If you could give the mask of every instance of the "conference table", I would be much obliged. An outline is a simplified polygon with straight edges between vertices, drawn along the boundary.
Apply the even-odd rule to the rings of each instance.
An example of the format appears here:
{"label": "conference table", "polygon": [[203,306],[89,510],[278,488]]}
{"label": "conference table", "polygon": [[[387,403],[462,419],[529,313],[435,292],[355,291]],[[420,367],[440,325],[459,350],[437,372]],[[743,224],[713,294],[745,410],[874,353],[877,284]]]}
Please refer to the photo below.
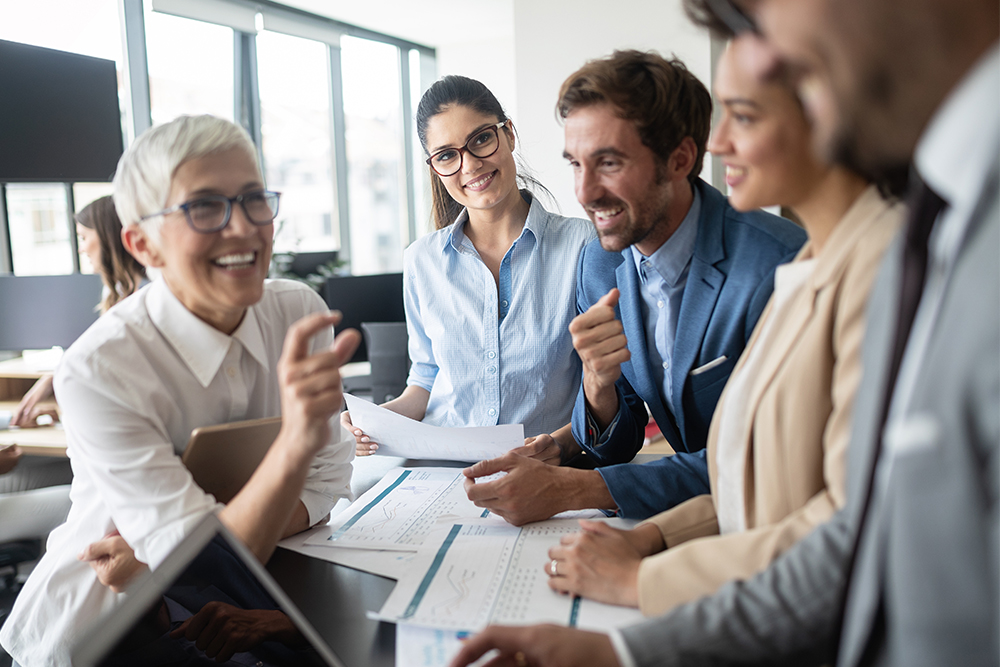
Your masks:
{"label": "conference table", "polygon": [[[371,620],[366,615],[368,611],[378,611],[393,590],[395,580],[364,572],[285,549],[278,548],[266,568],[347,667],[393,667],[395,663],[395,624]],[[442,461],[409,460],[384,456],[356,458],[352,489],[356,497],[373,486],[393,467],[464,467],[468,464]],[[639,464],[661,458],[664,453],[639,453],[632,463]],[[333,513],[344,510],[350,504],[342,500]]]}

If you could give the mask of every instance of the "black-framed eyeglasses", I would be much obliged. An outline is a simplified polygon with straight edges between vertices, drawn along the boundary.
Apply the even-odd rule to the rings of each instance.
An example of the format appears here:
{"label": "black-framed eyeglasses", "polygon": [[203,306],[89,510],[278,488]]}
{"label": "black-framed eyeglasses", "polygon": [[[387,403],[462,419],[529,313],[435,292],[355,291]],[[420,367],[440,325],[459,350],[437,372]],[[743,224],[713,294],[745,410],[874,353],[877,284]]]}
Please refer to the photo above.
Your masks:
{"label": "black-framed eyeglasses", "polygon": [[704,0],[707,6],[717,19],[736,35],[748,32],[756,34],[760,34],[759,30],[754,20],[750,17],[731,0]]}
{"label": "black-framed eyeglasses", "polygon": [[258,226],[264,226],[272,223],[277,214],[280,195],[279,192],[260,190],[245,193],[229,198],[222,195],[210,195],[185,202],[152,214],[141,217],[141,221],[158,216],[169,214],[180,210],[184,211],[187,223],[194,231],[205,234],[220,231],[227,226],[231,218],[233,203],[239,203],[250,222]]}
{"label": "black-framed eyeglasses", "polygon": [[499,129],[505,126],[507,122],[506,120],[477,131],[468,141],[465,146],[458,148],[447,148],[437,152],[429,157],[426,162],[437,174],[443,177],[451,176],[461,171],[465,151],[480,159],[492,156],[499,149]]}

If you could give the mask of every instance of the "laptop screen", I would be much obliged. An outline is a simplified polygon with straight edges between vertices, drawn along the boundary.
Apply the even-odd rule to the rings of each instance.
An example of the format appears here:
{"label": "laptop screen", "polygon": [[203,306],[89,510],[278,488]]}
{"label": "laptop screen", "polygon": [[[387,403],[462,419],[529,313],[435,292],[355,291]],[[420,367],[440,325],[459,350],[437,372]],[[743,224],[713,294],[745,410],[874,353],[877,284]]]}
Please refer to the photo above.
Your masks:
{"label": "laptop screen", "polygon": [[90,634],[103,636],[88,640],[74,654],[74,664],[108,667],[215,665],[303,666],[308,667],[340,664],[308,623],[246,549],[232,538],[213,516],[215,530],[190,537],[186,542],[200,541],[196,553],[183,554],[184,543],[144,582],[135,596],[131,588],[126,603],[114,611],[100,632]]}

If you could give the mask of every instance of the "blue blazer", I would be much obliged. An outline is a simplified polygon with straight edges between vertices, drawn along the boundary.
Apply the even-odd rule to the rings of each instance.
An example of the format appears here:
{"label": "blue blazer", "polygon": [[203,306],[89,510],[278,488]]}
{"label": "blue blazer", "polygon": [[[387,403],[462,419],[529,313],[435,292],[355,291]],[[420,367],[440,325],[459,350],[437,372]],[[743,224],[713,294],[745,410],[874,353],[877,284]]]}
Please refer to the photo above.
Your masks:
{"label": "blue blazer", "polygon": [[[629,247],[621,252],[605,252],[597,239],[583,248],[578,264],[577,308],[581,314],[615,286],[621,294],[616,313],[623,325],[632,359],[622,365],[622,375],[616,384],[619,401],[618,420],[605,443],[599,445],[588,424],[582,384],[577,398],[572,419],[573,435],[599,467],[628,463],[641,448],[647,419],[645,403],[664,436],[678,454],[652,464],[604,467],[602,474],[623,516],[640,519],[667,509],[695,495],[710,492],[704,450],[713,412],[724,386],[773,290],[774,267],[791,260],[806,240],[805,232],[789,220],[759,211],[741,213],[732,208],[723,194],[699,179],[695,186],[701,194],[701,212],[695,246],[678,318],[671,364],[673,395],[669,404],[665,402],[651,372],[643,321],[640,281]],[[703,372],[690,372],[713,362],[717,363]]]}

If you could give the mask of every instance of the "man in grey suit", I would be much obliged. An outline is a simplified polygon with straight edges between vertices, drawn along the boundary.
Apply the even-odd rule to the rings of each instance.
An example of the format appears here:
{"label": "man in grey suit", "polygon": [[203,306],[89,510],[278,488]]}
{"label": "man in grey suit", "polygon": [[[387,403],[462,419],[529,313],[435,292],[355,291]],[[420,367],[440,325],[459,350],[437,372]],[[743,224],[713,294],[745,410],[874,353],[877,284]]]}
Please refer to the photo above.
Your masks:
{"label": "man in grey suit", "polygon": [[871,299],[864,358],[865,377],[856,401],[847,506],[756,577],[725,586],[716,594],[608,636],[555,627],[491,628],[469,642],[453,664],[460,666],[492,646],[500,650],[502,665],[721,665],[725,664],[952,665],[997,665],[1000,661],[998,595],[1000,535],[1000,260],[1000,7],[995,0],[736,0],[685,0],[696,19],[757,42],[759,76],[770,76],[781,67],[800,81],[803,100],[814,119],[818,140],[828,155],[875,172],[912,159],[918,179],[913,218],[903,237],[891,248]]}

